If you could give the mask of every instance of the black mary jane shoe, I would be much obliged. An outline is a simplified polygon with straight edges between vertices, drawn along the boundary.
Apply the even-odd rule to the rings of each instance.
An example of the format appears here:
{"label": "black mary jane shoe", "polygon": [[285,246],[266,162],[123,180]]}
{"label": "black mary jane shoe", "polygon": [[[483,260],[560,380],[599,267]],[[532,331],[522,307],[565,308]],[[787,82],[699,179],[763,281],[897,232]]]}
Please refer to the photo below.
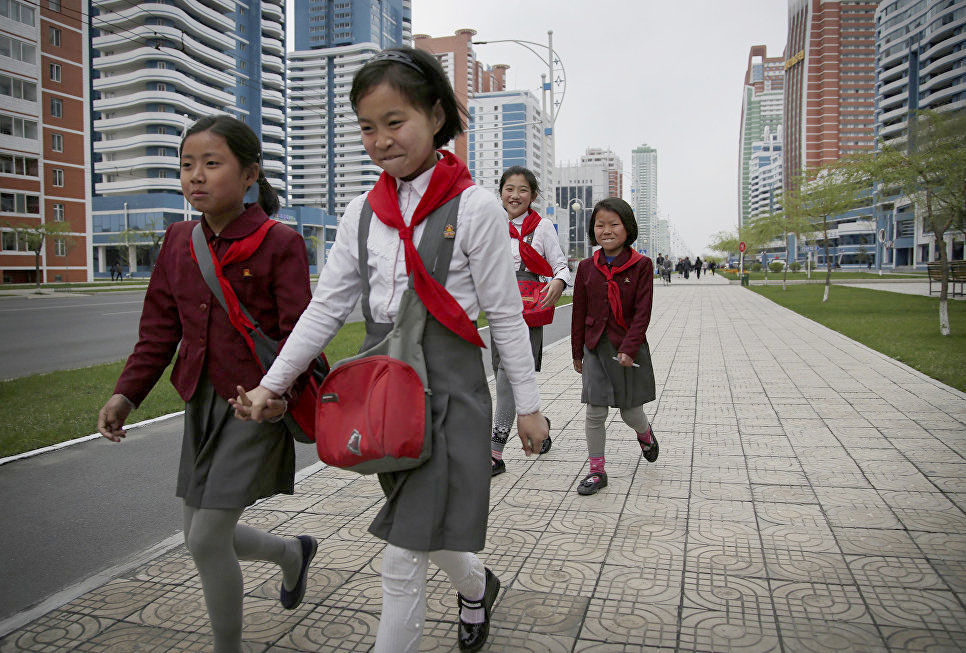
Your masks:
{"label": "black mary jane shoe", "polygon": [[646,443],[639,439],[638,440],[642,450],[642,454],[645,460],[649,462],[655,462],[659,456],[659,446],[657,438],[653,431],[650,427],[651,443]]}
{"label": "black mary jane shoe", "polygon": [[[543,441],[541,449],[539,453],[541,455],[546,453],[550,451],[552,444],[550,437],[548,433],[548,437]],[[547,424],[548,432],[550,428],[550,422],[549,418],[545,417]]]}
{"label": "black mary jane shoe", "polygon": [[460,651],[477,651],[485,644],[488,635],[491,610],[500,588],[500,581],[490,569],[485,568],[485,589],[483,599],[475,601],[468,600],[458,593],[458,603],[460,608],[465,607],[472,609],[478,609],[482,607],[484,611],[484,622],[472,624],[459,621],[458,630],[458,643]]}
{"label": "black mary jane shoe", "polygon": [[503,473],[506,471],[506,467],[505,463],[502,459],[498,460],[491,457],[491,478],[498,475]]}
{"label": "black mary jane shoe", "polygon": [[313,537],[306,535],[301,535],[296,537],[300,542],[302,550],[302,565],[298,581],[294,589],[290,591],[285,589],[284,580],[281,584],[280,595],[280,602],[283,608],[290,610],[294,609],[299,606],[303,599],[306,590],[307,578],[307,572],[310,565],[317,552],[318,544],[317,540]]}
{"label": "black mary jane shoe", "polygon": [[584,496],[594,495],[601,489],[608,485],[607,474],[604,472],[592,472],[585,477],[577,487],[577,493]]}

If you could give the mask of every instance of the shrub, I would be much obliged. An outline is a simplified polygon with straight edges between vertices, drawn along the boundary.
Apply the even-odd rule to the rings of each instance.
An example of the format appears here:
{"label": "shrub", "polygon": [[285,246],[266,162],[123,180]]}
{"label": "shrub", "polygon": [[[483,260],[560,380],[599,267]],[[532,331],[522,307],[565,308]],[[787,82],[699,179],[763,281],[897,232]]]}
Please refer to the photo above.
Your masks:
{"label": "shrub", "polygon": [[796,272],[798,272],[802,267],[801,263],[797,262],[792,262],[789,267],[790,267],[791,271]]}
{"label": "shrub", "polygon": [[778,273],[782,272],[784,268],[784,264],[781,262],[770,262],[769,265],[769,269],[774,273]]}
{"label": "shrub", "polygon": [[762,270],[762,266],[760,262],[757,262],[752,265],[752,268],[751,268],[753,272],[761,272]]}

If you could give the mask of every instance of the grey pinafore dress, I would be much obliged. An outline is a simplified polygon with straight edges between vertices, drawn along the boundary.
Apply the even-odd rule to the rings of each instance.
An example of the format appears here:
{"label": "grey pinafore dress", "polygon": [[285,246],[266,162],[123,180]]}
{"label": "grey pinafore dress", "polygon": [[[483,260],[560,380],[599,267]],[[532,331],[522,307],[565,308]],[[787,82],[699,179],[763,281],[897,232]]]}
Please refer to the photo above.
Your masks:
{"label": "grey pinafore dress", "polygon": [[[491,400],[479,348],[460,338],[428,314],[422,342],[431,392],[432,456],[426,463],[412,470],[377,475],[387,501],[369,527],[370,533],[396,546],[415,551],[451,550],[456,551],[478,551],[484,548],[489,507]],[[445,287],[455,238],[443,237],[455,233],[460,196],[456,196],[428,216],[418,248],[419,255],[433,278]],[[392,324],[373,322],[369,301],[368,253],[367,242],[372,212],[367,201],[359,220],[359,256],[363,290],[362,301],[366,324],[366,337],[361,352],[381,341],[392,328]]]}
{"label": "grey pinafore dress", "polygon": [[205,373],[198,383],[196,391],[185,407],[184,430],[176,493],[189,507],[209,509],[237,509],[247,507],[259,499],[280,493],[294,494],[295,457],[293,439],[283,422],[271,423],[243,422],[233,417],[233,409],[215,390]]}
{"label": "grey pinafore dress", "polygon": [[[543,327],[528,327],[530,341],[535,367],[535,371],[541,371],[543,344]],[[516,277],[517,281],[540,281],[540,276],[527,270],[521,256],[521,263],[519,268],[516,272]],[[499,352],[495,346],[491,346],[491,353],[492,369],[495,371],[501,368],[501,360]],[[528,243],[532,243],[534,232],[525,237]]]}

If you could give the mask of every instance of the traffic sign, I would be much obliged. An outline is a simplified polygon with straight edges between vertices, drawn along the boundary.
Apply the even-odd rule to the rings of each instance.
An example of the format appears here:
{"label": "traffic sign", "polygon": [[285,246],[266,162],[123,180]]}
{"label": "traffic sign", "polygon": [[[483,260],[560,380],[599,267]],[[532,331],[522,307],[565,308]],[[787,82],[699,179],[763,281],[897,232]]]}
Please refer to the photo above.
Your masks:
{"label": "traffic sign", "polygon": [[746,243],[742,240],[739,245],[739,252],[744,253],[746,250]]}

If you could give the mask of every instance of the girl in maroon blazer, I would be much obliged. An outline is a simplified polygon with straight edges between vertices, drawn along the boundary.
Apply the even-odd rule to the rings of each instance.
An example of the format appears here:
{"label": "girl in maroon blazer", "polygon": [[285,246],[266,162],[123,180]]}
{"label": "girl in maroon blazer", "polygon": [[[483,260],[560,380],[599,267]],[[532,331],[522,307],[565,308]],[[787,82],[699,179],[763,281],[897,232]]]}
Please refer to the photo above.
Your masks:
{"label": "girl in maroon blazer", "polygon": [[631,207],[620,198],[609,198],[596,203],[588,228],[588,240],[601,248],[579,264],[575,280],[572,325],[572,350],[575,370],[582,375],[582,402],[587,404],[585,429],[589,453],[590,472],[579,484],[577,490],[580,495],[593,495],[608,484],[605,469],[605,423],[610,407],[619,407],[622,420],[635,431],[645,459],[653,463],[658,457],[658,444],[642,406],[655,399],[655,383],[646,334],[652,307],[653,265],[651,259],[636,252],[629,245],[637,239],[638,229]]}
{"label": "girl in maroon blazer", "polygon": [[[194,257],[191,234],[198,222],[177,222],[169,226],[145,296],[138,341],[109,399],[98,415],[98,432],[116,443],[125,437],[124,420],[144,399],[178,350],[171,381],[186,402],[182,450],[176,494],[184,500],[184,539],[198,569],[214,635],[214,651],[241,651],[243,582],[238,559],[272,561],[284,572],[279,601],[289,610],[297,606],[304,595],[306,571],[316,551],[316,540],[308,536],[280,537],[237,523],[245,507],[263,497],[294,492],[294,444],[284,423],[243,422],[233,418],[229,402],[239,382],[254,385],[264,374],[235,325],[239,315],[229,316],[206,284]],[[194,209],[202,213],[201,227],[212,254],[235,296],[271,338],[282,339],[290,333],[311,296],[305,242],[295,231],[267,218],[278,210],[278,198],[262,172],[260,141],[244,122],[222,115],[202,118],[187,130],[179,149],[182,191]],[[257,183],[259,203],[244,205],[245,192]]]}

